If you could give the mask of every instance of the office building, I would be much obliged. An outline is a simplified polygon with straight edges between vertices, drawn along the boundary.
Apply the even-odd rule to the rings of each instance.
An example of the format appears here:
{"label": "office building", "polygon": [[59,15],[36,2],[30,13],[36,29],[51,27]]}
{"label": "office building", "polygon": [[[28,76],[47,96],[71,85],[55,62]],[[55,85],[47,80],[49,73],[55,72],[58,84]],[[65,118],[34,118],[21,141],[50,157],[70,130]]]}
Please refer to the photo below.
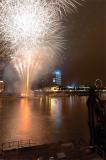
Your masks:
{"label": "office building", "polygon": [[53,72],[53,76],[52,80],[53,84],[58,85],[60,86],[62,83],[62,75],[61,70],[54,70]]}

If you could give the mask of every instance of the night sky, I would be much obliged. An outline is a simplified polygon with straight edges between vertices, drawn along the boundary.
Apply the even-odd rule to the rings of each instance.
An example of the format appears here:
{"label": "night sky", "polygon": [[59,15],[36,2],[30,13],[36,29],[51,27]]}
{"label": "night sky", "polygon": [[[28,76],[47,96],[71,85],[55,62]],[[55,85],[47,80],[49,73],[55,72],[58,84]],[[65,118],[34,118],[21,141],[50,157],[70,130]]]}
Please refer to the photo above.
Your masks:
{"label": "night sky", "polygon": [[67,48],[64,55],[64,60],[61,67],[63,71],[64,82],[74,81],[79,83],[81,84],[85,83],[86,84],[90,84],[94,83],[95,79],[99,78],[102,79],[104,84],[106,84],[106,0],[86,0],[83,4],[83,6],[78,7],[78,12],[75,12],[71,14],[67,17],[66,23],[67,29],[67,43],[66,48]]}

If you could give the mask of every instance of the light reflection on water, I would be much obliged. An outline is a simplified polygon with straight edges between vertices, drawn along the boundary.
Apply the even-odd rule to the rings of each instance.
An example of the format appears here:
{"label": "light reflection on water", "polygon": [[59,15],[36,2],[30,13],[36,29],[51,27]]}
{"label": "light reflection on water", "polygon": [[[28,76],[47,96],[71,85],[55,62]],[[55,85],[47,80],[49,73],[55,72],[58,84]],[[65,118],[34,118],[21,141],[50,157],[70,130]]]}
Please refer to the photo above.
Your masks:
{"label": "light reflection on water", "polygon": [[55,124],[58,128],[61,124],[62,122],[62,112],[61,114],[62,110],[62,99],[61,98],[55,99],[57,98],[51,98],[50,101],[50,110],[51,118],[53,118]]}
{"label": "light reflection on water", "polygon": [[20,131],[26,133],[28,129],[29,130],[30,130],[31,122],[30,115],[31,117],[30,111],[28,99],[23,99],[20,101],[20,105],[19,118],[17,123],[18,125],[18,129],[19,127]]}
{"label": "light reflection on water", "polygon": [[87,120],[87,114],[86,97],[73,96],[67,97],[55,97],[51,98],[46,96],[44,97],[40,97],[31,99],[23,98],[0,98],[0,125],[1,129],[0,134],[0,140],[1,142],[9,140],[33,139],[35,140],[37,144],[43,143],[47,143],[62,140],[67,140],[76,139],[76,140],[82,137],[87,140],[89,136]]}

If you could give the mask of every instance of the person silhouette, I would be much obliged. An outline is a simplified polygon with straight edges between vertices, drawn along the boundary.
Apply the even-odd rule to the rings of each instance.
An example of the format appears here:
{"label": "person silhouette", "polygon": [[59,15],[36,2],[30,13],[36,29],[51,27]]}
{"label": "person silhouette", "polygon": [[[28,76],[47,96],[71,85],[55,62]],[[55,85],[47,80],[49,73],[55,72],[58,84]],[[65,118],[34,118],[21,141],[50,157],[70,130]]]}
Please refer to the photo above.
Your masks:
{"label": "person silhouette", "polygon": [[91,87],[89,91],[89,95],[87,100],[88,114],[88,122],[90,133],[90,144],[88,144],[92,147],[94,147],[96,143],[96,132],[94,131],[96,131],[95,127],[96,129],[96,124],[102,122],[103,122],[103,107],[100,99],[95,92],[95,91],[94,87]]}

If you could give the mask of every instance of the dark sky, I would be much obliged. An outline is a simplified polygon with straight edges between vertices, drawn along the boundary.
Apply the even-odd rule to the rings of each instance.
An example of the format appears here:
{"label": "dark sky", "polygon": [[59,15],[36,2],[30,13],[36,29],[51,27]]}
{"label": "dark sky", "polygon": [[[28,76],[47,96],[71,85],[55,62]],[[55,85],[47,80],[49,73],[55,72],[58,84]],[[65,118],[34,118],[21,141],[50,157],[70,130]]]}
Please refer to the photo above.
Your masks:
{"label": "dark sky", "polygon": [[70,14],[67,18],[66,23],[65,21],[67,28],[67,43],[66,48],[67,48],[64,55],[64,60],[62,64],[62,67],[64,79],[65,82],[74,81],[78,82],[79,83],[94,83],[95,79],[99,78],[103,80],[103,84],[104,82],[106,85],[106,0],[85,0],[85,1],[82,6],[78,7],[78,12]]}

